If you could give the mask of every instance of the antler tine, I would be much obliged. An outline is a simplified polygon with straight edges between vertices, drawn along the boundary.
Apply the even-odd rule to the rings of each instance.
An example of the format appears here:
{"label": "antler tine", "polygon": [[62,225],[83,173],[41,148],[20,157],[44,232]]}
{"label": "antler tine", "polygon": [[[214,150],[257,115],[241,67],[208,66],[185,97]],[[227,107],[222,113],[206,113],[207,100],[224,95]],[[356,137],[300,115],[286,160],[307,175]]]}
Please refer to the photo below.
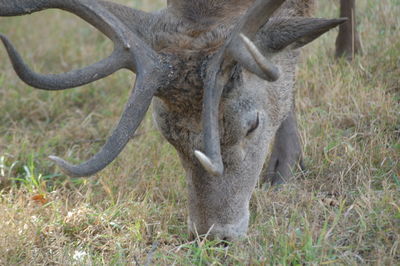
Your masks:
{"label": "antler tine", "polygon": [[48,157],[52,160],[63,170],[63,172],[72,177],[84,177],[92,175],[103,169],[115,159],[120,153],[134,134],[141,121],[142,121],[150,105],[153,96],[159,87],[164,73],[162,73],[163,69],[154,69],[154,70],[145,75],[140,75],[137,77],[133,91],[126,105],[123,113],[117,126],[100,151],[89,160],[79,165],[73,165],[58,157],[54,156]]}
{"label": "antler tine", "polygon": [[32,86],[40,89],[49,90],[58,90],[76,87],[89,83],[107,76],[122,68],[127,68],[135,72],[137,67],[136,66],[142,65],[142,61],[156,58],[156,53],[141,39],[116,17],[96,0],[8,0],[0,0],[0,16],[11,16],[28,14],[51,8],[58,8],[75,14],[90,23],[114,42],[114,52],[107,58],[85,68],[68,72],[63,74],[43,75],[33,72],[23,61],[21,57],[11,43],[4,35],[0,35],[0,37],[6,48],[15,70],[22,80]]}
{"label": "antler tine", "polygon": [[286,0],[258,0],[250,9],[247,13],[242,20],[242,24],[241,33],[246,35],[248,38],[253,39],[261,27],[267,23],[270,18],[273,14]]}
{"label": "antler tine", "polygon": [[61,74],[55,74],[45,75],[36,73],[30,69],[8,39],[5,35],[0,34],[0,38],[5,46],[15,71],[20,78],[22,80],[29,85],[36,88],[46,90],[61,90],[81,86],[103,78],[126,66],[125,62],[119,59],[124,57],[119,55],[121,51],[115,50],[109,57],[98,62],[90,66],[80,69]]}
{"label": "antler tine", "polygon": [[205,153],[196,150],[195,155],[206,170],[212,175],[219,176],[223,174],[224,168],[221,155],[220,144],[218,118],[220,101],[224,86],[223,87],[225,77],[219,76],[222,64],[231,65],[233,60],[237,61],[245,68],[262,78],[273,82],[279,78],[279,69],[266,59],[250,39],[244,35],[253,38],[261,26],[265,24],[276,10],[282,5],[285,0],[258,0],[248,11],[239,22],[230,37],[220,51],[213,56],[209,63],[204,83],[203,124],[203,136]]}
{"label": "antler tine", "polygon": [[240,22],[238,27],[227,50],[227,54],[241,64],[246,69],[263,79],[270,81],[276,81],[280,75],[278,68],[273,65],[258,49],[256,45],[251,41],[255,36],[259,29],[266,23],[272,15],[286,0],[258,0],[249,10]]}
{"label": "antler tine", "polygon": [[221,63],[224,54],[224,50],[221,50],[212,58],[207,69],[204,85],[204,94],[202,118],[203,124],[203,138],[205,153],[197,150],[195,152],[195,156],[206,170],[214,176],[220,176],[223,174],[224,168],[221,155],[220,145],[218,117],[219,111],[219,105],[223,89],[224,88],[222,79],[218,78]]}

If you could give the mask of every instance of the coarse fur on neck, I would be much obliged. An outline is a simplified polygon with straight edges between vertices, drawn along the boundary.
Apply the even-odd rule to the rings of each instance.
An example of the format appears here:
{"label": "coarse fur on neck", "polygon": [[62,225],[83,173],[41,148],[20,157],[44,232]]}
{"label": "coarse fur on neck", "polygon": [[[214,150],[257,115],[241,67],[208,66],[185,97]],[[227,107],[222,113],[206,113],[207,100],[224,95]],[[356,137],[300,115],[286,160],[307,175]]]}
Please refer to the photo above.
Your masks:
{"label": "coarse fur on neck", "polygon": [[[242,14],[256,1],[254,0],[168,0],[168,6],[176,15],[181,17],[190,22],[205,26],[219,22],[224,22]],[[283,6],[278,13],[284,11],[286,16],[311,16],[315,6],[315,0],[288,0]]]}
{"label": "coarse fur on neck", "polygon": [[189,22],[204,26],[206,27],[216,23],[223,23],[235,17],[242,15],[254,2],[254,0],[168,0],[168,7],[174,10],[175,14],[183,18]]}

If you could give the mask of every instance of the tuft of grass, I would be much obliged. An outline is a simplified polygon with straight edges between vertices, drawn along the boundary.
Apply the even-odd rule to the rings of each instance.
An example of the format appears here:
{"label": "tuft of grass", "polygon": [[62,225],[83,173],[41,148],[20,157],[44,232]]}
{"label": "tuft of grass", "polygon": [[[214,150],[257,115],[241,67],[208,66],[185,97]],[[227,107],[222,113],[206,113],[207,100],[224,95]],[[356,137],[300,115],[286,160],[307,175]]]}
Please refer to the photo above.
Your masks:
{"label": "tuft of grass", "polygon": [[[68,159],[83,160],[97,151],[118,118],[132,86],[133,78],[123,70],[105,79],[75,90],[54,93],[37,91],[19,81],[12,69],[4,49],[0,50],[0,165],[0,265],[52,264],[75,265],[130,265],[152,263],[158,265],[243,265],[304,265],[356,264],[395,265],[400,263],[400,82],[400,41],[398,37],[400,22],[398,0],[358,1],[360,31],[365,53],[350,63],[334,59],[334,41],[337,31],[332,31],[304,49],[298,75],[297,92],[298,117],[307,168],[296,180],[277,191],[256,189],[251,202],[251,222],[247,238],[228,245],[215,241],[188,241],[185,175],[174,149],[162,138],[153,125],[149,113],[133,139],[115,162],[95,177],[88,179],[68,179],[46,159],[49,154],[56,154]],[[62,72],[89,64],[107,55],[111,50],[111,43],[100,34],[72,15],[52,10],[24,17],[0,19],[0,31],[10,37],[31,67],[43,73]],[[147,10],[161,8],[163,1],[120,1],[130,6]],[[334,2],[320,3],[317,16],[335,18],[338,8]]]}

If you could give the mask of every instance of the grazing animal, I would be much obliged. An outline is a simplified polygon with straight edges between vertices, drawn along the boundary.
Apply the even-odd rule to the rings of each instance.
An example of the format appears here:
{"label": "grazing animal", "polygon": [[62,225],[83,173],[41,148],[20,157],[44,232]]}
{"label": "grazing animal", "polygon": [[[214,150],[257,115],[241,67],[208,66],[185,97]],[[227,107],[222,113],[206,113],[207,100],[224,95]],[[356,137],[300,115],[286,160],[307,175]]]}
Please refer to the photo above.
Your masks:
{"label": "grazing animal", "polygon": [[[169,0],[166,8],[156,13],[147,13],[110,2],[97,0],[0,0],[0,16],[13,16],[26,14],[50,8],[56,8],[74,13],[95,27],[114,42],[114,50],[110,56],[88,67],[61,74],[44,75],[33,72],[23,61],[8,39],[4,35],[0,37],[6,48],[14,68],[21,79],[31,86],[46,90],[61,90],[80,86],[105,77],[122,68],[126,68],[136,73],[135,85],[118,124],[100,151],[87,161],[79,165],[73,165],[55,156],[50,157],[67,175],[78,177],[93,175],[104,168],[115,159],[133,135],[152,102],[154,119],[162,135],[176,148],[187,175],[190,231],[223,239],[232,239],[246,235],[249,219],[249,201],[265,163],[267,171],[261,178],[274,184],[284,182],[292,176],[292,171],[301,159],[301,150],[294,112],[294,96],[295,71],[299,53],[299,48],[312,41],[330,29],[342,23],[346,19],[322,19],[309,17],[313,4],[312,0]],[[270,159],[266,162],[270,145],[274,145]]]}

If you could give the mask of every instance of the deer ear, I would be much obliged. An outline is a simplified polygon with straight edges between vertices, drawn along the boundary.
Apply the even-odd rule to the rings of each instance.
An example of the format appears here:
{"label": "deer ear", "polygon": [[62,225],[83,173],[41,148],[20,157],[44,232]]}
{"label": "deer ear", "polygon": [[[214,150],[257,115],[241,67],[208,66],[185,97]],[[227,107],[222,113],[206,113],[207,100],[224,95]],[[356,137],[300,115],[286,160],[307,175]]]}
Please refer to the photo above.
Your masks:
{"label": "deer ear", "polygon": [[311,42],[329,30],[343,23],[347,20],[346,18],[330,19],[309,18],[301,17],[296,17],[292,18],[277,18],[272,20],[267,23],[261,33],[261,38],[262,46],[271,51],[280,51],[286,48],[293,49],[299,48]]}

